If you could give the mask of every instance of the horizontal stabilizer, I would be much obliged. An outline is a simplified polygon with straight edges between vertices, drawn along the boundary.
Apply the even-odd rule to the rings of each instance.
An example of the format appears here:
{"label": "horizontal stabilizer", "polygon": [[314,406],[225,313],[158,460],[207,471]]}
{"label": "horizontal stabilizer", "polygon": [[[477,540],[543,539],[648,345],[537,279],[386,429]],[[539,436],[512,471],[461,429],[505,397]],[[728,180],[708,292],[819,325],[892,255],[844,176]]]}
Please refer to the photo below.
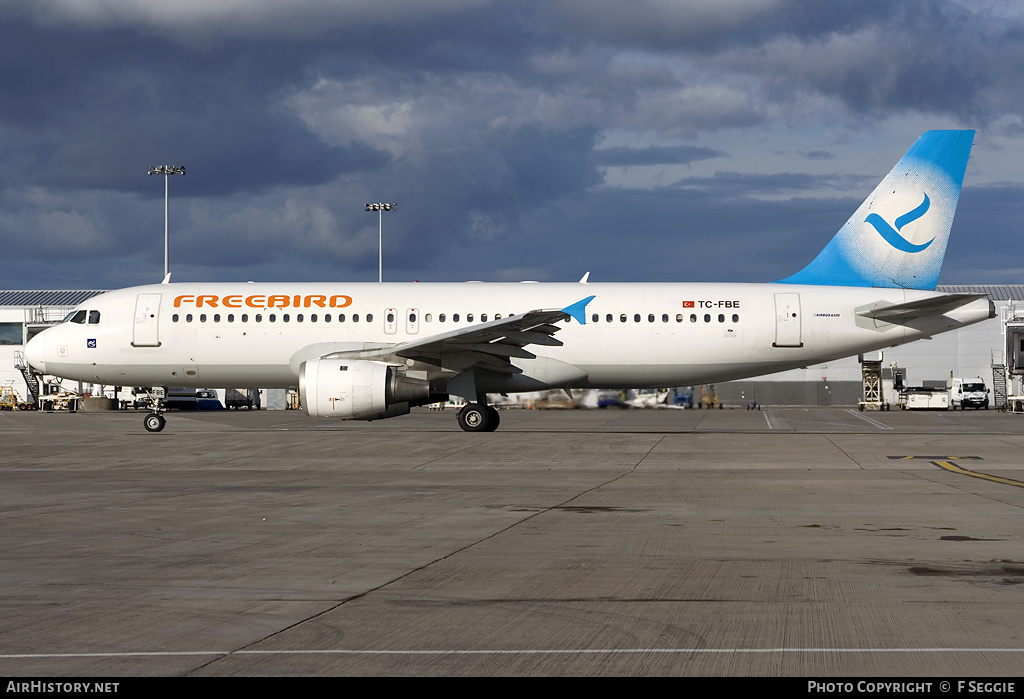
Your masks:
{"label": "horizontal stabilizer", "polygon": [[901,324],[918,318],[939,315],[961,307],[979,299],[986,298],[986,294],[978,294],[960,293],[934,297],[898,304],[890,304],[886,302],[879,302],[855,309],[856,314],[866,318],[870,318],[893,324]]}

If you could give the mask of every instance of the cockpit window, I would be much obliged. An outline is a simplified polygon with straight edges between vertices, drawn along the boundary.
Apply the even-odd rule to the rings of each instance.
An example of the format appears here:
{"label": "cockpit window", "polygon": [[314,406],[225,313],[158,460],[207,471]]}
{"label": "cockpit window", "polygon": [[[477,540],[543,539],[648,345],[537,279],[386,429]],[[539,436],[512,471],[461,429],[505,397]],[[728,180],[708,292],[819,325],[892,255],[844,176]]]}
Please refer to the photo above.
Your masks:
{"label": "cockpit window", "polygon": [[73,312],[66,317],[64,322],[70,322],[79,324],[83,324],[86,322],[87,314],[87,310],[77,310],[79,311]]}
{"label": "cockpit window", "polygon": [[100,311],[93,310],[88,312],[88,323],[91,325],[98,324],[100,321]]}

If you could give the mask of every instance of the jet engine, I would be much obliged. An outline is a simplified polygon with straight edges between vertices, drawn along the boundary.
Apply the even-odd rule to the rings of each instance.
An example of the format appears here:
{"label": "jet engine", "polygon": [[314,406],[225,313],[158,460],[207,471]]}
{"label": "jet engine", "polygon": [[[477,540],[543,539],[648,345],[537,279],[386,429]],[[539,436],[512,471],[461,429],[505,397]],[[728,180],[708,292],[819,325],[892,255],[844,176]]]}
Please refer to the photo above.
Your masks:
{"label": "jet engine", "polygon": [[420,405],[439,400],[441,396],[431,396],[429,381],[410,378],[399,372],[400,367],[382,362],[328,358],[318,358],[303,362],[299,371],[299,392],[303,408],[310,417],[372,420],[408,414],[412,405]]}

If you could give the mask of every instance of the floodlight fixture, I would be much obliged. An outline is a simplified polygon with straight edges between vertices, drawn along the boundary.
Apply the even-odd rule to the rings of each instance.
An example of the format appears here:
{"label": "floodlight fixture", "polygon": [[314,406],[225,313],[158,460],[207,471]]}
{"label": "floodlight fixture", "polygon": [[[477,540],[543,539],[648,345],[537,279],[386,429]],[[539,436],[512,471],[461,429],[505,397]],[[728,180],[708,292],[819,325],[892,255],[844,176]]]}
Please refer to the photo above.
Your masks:
{"label": "floodlight fixture", "polygon": [[148,167],[148,175],[165,175],[165,224],[164,247],[164,281],[167,281],[169,272],[168,257],[168,183],[169,175],[186,175],[186,170],[185,166],[160,165]]}
{"label": "floodlight fixture", "polygon": [[364,209],[367,212],[378,212],[379,220],[379,277],[378,281],[382,283],[382,215],[384,211],[392,211],[397,209],[397,203],[366,203]]}

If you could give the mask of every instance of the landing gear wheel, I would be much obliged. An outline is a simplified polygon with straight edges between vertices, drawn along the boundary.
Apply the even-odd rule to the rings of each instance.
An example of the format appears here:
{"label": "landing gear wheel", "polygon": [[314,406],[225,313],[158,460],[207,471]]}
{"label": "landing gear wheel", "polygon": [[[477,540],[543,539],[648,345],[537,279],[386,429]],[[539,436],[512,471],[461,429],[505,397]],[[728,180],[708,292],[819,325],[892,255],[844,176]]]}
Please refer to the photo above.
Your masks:
{"label": "landing gear wheel", "polygon": [[495,431],[498,427],[500,423],[500,415],[496,408],[492,406],[487,406],[487,410],[490,422],[486,431],[491,432]]}
{"label": "landing gear wheel", "polygon": [[159,432],[164,429],[166,421],[164,417],[157,413],[150,413],[144,419],[144,425],[146,430],[150,432]]}
{"label": "landing gear wheel", "polygon": [[457,415],[459,425],[462,430],[470,432],[484,432],[492,430],[491,423],[495,422],[492,418],[489,406],[472,403],[462,408]]}

